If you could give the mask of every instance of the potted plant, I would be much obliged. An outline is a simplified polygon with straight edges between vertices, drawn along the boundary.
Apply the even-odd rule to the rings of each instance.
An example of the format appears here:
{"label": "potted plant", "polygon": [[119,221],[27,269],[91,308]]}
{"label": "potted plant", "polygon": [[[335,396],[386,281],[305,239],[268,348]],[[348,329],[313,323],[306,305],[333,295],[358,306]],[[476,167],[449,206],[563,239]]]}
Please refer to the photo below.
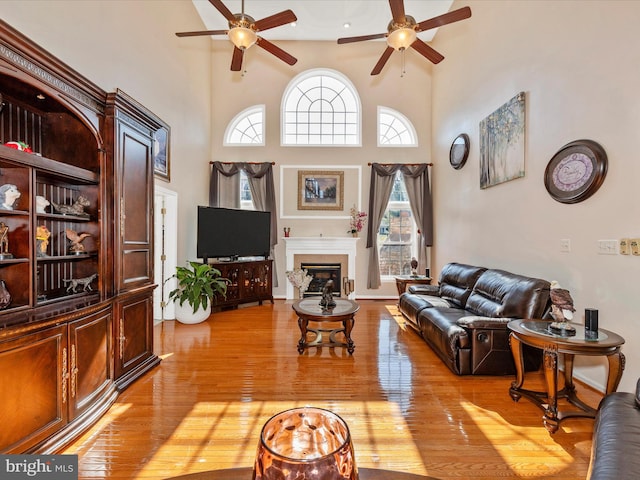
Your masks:
{"label": "potted plant", "polygon": [[175,301],[176,319],[183,323],[199,323],[207,319],[211,312],[211,306],[215,300],[216,293],[226,297],[228,279],[220,277],[221,272],[210,265],[196,262],[189,262],[189,267],[176,267],[176,273],[170,278],[176,278],[178,283],[177,287],[169,293],[169,300]]}

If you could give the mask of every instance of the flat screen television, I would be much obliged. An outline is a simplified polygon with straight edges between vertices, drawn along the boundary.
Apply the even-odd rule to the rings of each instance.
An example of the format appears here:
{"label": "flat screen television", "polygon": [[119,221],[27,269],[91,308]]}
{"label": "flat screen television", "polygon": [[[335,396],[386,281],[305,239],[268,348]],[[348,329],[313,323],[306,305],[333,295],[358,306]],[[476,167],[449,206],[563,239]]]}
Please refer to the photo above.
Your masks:
{"label": "flat screen television", "polygon": [[197,258],[202,258],[205,263],[211,258],[235,260],[239,257],[261,256],[268,257],[270,250],[270,226],[271,214],[268,212],[212,207],[198,206],[197,235]]}

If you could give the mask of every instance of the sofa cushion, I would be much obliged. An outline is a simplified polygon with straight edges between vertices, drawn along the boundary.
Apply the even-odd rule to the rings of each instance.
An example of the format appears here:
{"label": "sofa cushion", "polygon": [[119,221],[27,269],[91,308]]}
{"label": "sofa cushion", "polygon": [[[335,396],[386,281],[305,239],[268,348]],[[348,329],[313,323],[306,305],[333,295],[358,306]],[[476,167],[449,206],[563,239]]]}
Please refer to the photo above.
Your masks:
{"label": "sofa cushion", "polygon": [[453,262],[445,265],[441,272],[439,281],[440,291],[440,296],[454,305],[460,308],[464,308],[468,298],[477,280],[486,268]]}
{"label": "sofa cushion", "polygon": [[545,280],[527,277],[496,269],[488,269],[481,274],[466,302],[466,309],[479,316],[523,318],[542,318],[548,306],[550,282]]}

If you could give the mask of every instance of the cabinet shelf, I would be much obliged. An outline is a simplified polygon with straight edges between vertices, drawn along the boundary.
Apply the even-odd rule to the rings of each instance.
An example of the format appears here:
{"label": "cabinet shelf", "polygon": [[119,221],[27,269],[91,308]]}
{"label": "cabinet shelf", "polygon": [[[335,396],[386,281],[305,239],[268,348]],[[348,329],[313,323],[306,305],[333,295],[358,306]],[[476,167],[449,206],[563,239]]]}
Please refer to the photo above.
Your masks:
{"label": "cabinet shelf", "polygon": [[73,215],[66,214],[46,213],[38,213],[37,216],[38,219],[46,219],[63,221],[84,222],[89,222],[94,220],[90,217]]}
{"label": "cabinet shelf", "polygon": [[0,260],[0,267],[24,263],[28,263],[29,262],[29,258],[14,258],[10,259],[6,259]]}
{"label": "cabinet shelf", "polygon": [[94,258],[98,255],[96,252],[88,252],[90,253],[75,255],[57,255],[38,257],[36,259],[38,263],[50,262],[73,261],[79,261]]}
{"label": "cabinet shelf", "polygon": [[14,210],[0,209],[0,215],[4,216],[15,215],[29,215],[29,212],[24,210]]}

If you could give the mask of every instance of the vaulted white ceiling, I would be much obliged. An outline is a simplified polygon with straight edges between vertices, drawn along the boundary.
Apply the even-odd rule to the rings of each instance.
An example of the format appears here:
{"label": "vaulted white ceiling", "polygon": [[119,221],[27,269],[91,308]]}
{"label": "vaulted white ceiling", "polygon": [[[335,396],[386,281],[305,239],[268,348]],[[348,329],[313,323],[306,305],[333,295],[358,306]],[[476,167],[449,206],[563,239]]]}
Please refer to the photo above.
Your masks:
{"label": "vaulted white ceiling", "polygon": [[[245,14],[252,16],[256,21],[288,9],[292,10],[298,18],[295,26],[286,25],[271,29],[259,34],[268,40],[318,40],[335,41],[339,38],[382,33],[386,33],[388,24],[392,18],[388,0],[245,0]],[[405,0],[405,14],[413,16],[417,23],[448,12],[452,4],[452,0]],[[207,30],[220,30],[229,28],[226,19],[206,0],[192,0],[204,23]],[[226,7],[233,13],[242,13],[242,0],[222,0]],[[198,25],[176,25],[176,32],[202,30]],[[438,30],[433,29],[419,34],[419,39],[429,42]],[[225,35],[210,37],[215,40],[228,40]],[[348,22],[349,28],[344,27]]]}

